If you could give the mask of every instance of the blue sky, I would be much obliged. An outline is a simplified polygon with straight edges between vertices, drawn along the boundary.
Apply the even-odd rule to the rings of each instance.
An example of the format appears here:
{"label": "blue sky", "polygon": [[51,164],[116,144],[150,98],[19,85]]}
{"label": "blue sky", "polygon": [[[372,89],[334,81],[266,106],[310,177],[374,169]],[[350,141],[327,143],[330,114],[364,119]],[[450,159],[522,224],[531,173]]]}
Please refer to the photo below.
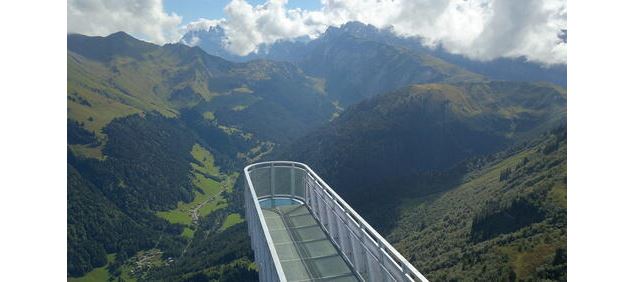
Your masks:
{"label": "blue sky", "polygon": [[[224,17],[223,13],[223,9],[231,0],[163,0],[164,8],[166,12],[170,13],[174,12],[183,18],[183,23],[188,23],[200,18],[217,19]],[[286,8],[301,8],[307,10],[317,10],[320,8],[321,4],[319,0],[289,0]],[[257,5],[266,2],[265,0],[247,0],[247,2],[253,5]]]}

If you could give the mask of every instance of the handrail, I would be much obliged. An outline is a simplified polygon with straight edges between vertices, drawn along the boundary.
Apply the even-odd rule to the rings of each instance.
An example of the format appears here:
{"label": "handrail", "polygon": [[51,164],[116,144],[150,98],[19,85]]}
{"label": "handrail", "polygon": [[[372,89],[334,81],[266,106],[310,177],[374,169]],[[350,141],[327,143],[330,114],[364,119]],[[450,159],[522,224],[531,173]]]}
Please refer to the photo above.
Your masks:
{"label": "handrail", "polygon": [[[285,275],[272,239],[267,226],[262,210],[258,201],[258,198],[255,192],[253,184],[249,175],[249,169],[253,166],[248,166],[244,168],[245,177],[249,188],[249,192],[258,216],[259,222],[264,234],[266,243],[272,258],[276,274],[279,281],[286,282],[287,280]],[[247,201],[247,199],[244,200]]]}
{"label": "handrail", "polygon": [[383,249],[389,256],[405,273],[409,274],[414,281],[427,281],[427,279],[413,266],[389,243],[352,208],[322,179],[308,166],[304,165],[309,172],[309,173],[320,185],[334,200],[338,204],[344,208],[345,212],[351,216],[351,218],[359,224],[361,231],[364,231],[369,234],[371,238],[379,245],[380,249]]}
{"label": "handrail", "polygon": [[[245,167],[244,171],[252,193],[255,196],[255,191],[253,185],[249,176],[249,172],[255,169],[263,167],[291,167],[304,170],[307,174],[322,190],[325,194],[329,196],[329,200],[339,206],[343,211],[355,224],[359,230],[359,234],[364,234],[373,241],[378,248],[379,253],[386,256],[392,264],[401,270],[403,276],[402,279],[408,278],[409,281],[429,281],[413,266],[389,243],[351,207],[318,175],[307,165],[303,163],[291,161],[270,161],[256,163]],[[272,250],[272,256],[278,257],[272,242],[270,246]],[[257,202],[257,208],[260,216],[262,212]],[[266,224],[263,216],[262,223],[266,229]],[[271,238],[266,234],[268,242]],[[253,197],[254,201],[258,201],[256,197]],[[307,193],[304,197],[310,197]],[[379,258],[383,262],[383,258]],[[330,231],[324,230],[328,233]],[[309,209],[312,208],[308,205]]]}

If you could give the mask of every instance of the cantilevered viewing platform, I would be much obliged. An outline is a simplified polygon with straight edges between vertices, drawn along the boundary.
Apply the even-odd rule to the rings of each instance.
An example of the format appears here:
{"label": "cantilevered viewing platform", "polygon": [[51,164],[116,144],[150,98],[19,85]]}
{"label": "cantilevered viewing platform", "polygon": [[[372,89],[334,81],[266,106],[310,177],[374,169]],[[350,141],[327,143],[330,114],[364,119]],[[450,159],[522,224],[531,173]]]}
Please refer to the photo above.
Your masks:
{"label": "cantilevered viewing platform", "polygon": [[245,200],[246,214],[252,246],[259,272],[260,281],[428,281],[351,208],[320,178],[309,167],[302,163],[282,161],[256,163],[245,168]]}

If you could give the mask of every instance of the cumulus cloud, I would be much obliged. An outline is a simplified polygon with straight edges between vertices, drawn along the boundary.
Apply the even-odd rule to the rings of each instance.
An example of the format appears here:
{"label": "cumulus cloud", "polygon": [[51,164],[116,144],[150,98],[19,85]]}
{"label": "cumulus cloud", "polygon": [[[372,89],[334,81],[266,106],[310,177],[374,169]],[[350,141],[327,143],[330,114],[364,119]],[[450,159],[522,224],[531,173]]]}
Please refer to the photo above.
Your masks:
{"label": "cumulus cloud", "polygon": [[163,8],[162,0],[68,0],[67,5],[67,31],[70,33],[79,33],[87,35],[107,35],[119,31],[125,31],[139,38],[160,44],[168,42],[173,42],[179,39],[182,33],[180,26],[182,20],[181,17],[175,14],[167,14]]}
{"label": "cumulus cloud", "polygon": [[565,0],[526,0],[520,1],[496,0],[321,0],[322,8],[318,11],[311,11],[286,8],[287,0],[270,0],[261,5],[252,6],[244,0],[232,0],[225,8],[226,21],[221,24],[227,34],[226,49],[237,54],[244,55],[257,50],[259,44],[269,44],[279,40],[304,36],[315,37],[326,30],[327,26],[338,26],[349,21],[358,21],[382,28],[390,28],[398,35],[419,37],[425,46],[441,46],[450,52],[461,54],[474,59],[488,60],[500,57],[525,57],[529,60],[548,64],[559,63],[566,63],[566,44],[559,36],[566,27],[566,18],[567,12]]}
{"label": "cumulus cloud", "polygon": [[286,9],[287,0],[271,0],[262,5],[252,6],[244,0],[233,0],[225,7],[224,11],[227,18],[226,22],[222,25],[227,36],[226,47],[231,51],[240,55],[246,55],[257,49],[258,45],[263,44],[269,44],[281,39],[286,39],[304,36],[316,37],[319,33],[324,31],[328,24],[322,12],[314,11],[307,11],[299,9]]}

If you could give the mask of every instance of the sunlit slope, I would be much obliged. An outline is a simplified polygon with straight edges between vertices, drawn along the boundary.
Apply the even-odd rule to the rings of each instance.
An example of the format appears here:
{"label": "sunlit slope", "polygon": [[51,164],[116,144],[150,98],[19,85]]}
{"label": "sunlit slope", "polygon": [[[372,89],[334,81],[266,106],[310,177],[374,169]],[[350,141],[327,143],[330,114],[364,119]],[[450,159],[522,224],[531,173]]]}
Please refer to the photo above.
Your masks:
{"label": "sunlit slope", "polygon": [[[81,35],[68,35],[67,78],[68,117],[86,129],[96,134],[103,145],[106,137],[101,130],[115,118],[155,111],[166,117],[178,117],[185,110],[194,109],[199,117],[213,114],[218,125],[254,134],[258,138],[276,142],[306,133],[308,129],[329,119],[336,109],[326,97],[318,80],[307,76],[298,68],[288,63],[266,61],[262,60],[245,63],[232,63],[207,54],[198,48],[192,48],[181,44],[155,45],[135,39],[124,33],[120,32],[106,37],[89,37]],[[271,130],[260,130],[264,122],[276,127],[271,135]],[[216,107],[217,102],[224,106]],[[224,110],[215,114],[218,109]]]}

